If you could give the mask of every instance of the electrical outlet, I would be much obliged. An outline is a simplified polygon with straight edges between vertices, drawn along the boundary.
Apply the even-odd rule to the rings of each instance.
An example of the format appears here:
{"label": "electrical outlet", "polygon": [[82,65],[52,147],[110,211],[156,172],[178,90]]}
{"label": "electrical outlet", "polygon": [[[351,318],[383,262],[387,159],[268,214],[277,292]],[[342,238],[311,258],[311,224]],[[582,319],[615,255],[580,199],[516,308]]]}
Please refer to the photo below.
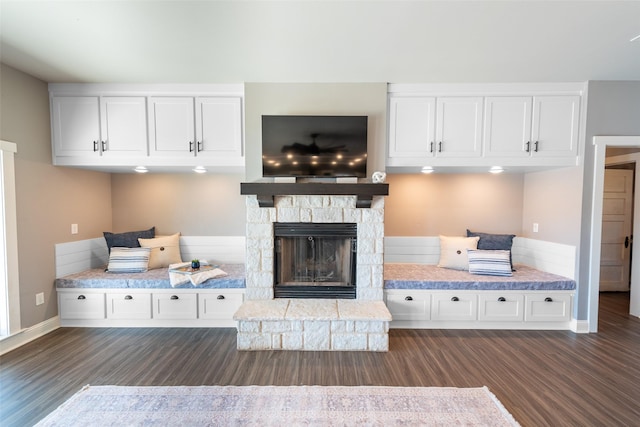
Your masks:
{"label": "electrical outlet", "polygon": [[71,224],[71,234],[78,234],[78,224]]}
{"label": "electrical outlet", "polygon": [[44,297],[44,293],[40,293],[36,294],[36,305],[40,305],[44,304],[45,300]]}
{"label": "electrical outlet", "polygon": [[533,232],[535,233],[539,232],[539,224],[537,223],[533,223]]}

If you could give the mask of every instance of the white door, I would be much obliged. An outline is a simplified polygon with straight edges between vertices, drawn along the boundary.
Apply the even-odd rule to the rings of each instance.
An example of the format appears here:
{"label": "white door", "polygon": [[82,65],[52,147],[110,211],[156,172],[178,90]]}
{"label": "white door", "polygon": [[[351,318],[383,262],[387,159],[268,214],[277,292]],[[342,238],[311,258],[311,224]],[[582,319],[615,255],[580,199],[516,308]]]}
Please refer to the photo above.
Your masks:
{"label": "white door", "polygon": [[149,121],[150,155],[160,157],[194,157],[196,148],[195,131],[194,97],[151,97],[149,101]]}
{"label": "white door", "polygon": [[437,157],[447,158],[470,157],[479,157],[481,153],[482,123],[483,113],[483,97],[443,97],[437,99],[436,116],[436,144],[435,149]]}
{"label": "white door", "polygon": [[94,157],[100,155],[100,121],[99,98],[95,96],[55,96],[52,101],[52,108],[53,148],[55,156],[77,156],[84,157],[89,156]]}
{"label": "white door", "polygon": [[145,97],[101,97],[102,125],[102,155],[109,158],[118,157],[147,156],[147,125],[146,102]]}
{"label": "white door", "polygon": [[518,158],[529,157],[532,148],[531,141],[531,121],[532,97],[501,96],[485,98],[484,143],[484,153],[486,157],[497,158]]}
{"label": "white door", "polygon": [[198,157],[231,158],[242,158],[242,120],[241,97],[201,97],[196,99],[196,149]]}
{"label": "white door", "polygon": [[633,192],[633,170],[605,169],[601,249],[600,274],[600,291],[629,291],[631,243]]}
{"label": "white door", "polygon": [[391,97],[389,108],[389,138],[388,157],[393,158],[405,157],[412,158],[423,158],[433,157],[435,132],[435,117],[436,101],[434,97]]}

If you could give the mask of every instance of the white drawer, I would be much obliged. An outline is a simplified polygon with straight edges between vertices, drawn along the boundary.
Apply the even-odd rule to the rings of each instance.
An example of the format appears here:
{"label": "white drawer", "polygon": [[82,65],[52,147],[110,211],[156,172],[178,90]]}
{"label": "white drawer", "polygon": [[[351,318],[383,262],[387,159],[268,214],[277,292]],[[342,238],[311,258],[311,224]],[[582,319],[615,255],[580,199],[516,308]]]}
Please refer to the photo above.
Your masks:
{"label": "white drawer", "polygon": [[522,321],[524,318],[523,310],[524,302],[524,295],[520,294],[507,293],[480,293],[478,297],[478,320],[489,321]]}
{"label": "white drawer", "polygon": [[106,297],[107,299],[107,318],[112,319],[151,319],[151,293],[108,293]]}
{"label": "white drawer", "polygon": [[105,319],[105,297],[104,293],[76,292],[59,292],[59,310],[61,319]]}
{"label": "white drawer", "polygon": [[432,299],[431,320],[477,320],[477,298],[476,294],[463,293],[443,293],[433,294]]}
{"label": "white drawer", "polygon": [[232,319],[234,314],[243,302],[243,294],[239,293],[230,293],[220,292],[222,293],[200,294],[198,295],[199,305],[199,318],[210,319]]}
{"label": "white drawer", "polygon": [[401,293],[388,293],[386,296],[386,304],[392,316],[393,320],[430,320],[431,302],[430,294],[423,295],[418,292],[405,291]]}
{"label": "white drawer", "polygon": [[169,293],[153,294],[153,317],[159,319],[197,319],[197,293],[185,293],[177,292],[175,293]]}
{"label": "white drawer", "polygon": [[569,321],[571,316],[571,294],[540,293],[538,294],[525,294],[525,321]]}

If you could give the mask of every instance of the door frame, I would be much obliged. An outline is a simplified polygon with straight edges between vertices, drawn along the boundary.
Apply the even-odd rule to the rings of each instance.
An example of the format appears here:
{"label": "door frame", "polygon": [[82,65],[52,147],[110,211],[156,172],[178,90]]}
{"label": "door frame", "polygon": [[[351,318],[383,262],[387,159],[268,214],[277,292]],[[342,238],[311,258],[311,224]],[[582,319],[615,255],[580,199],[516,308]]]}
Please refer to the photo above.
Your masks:
{"label": "door frame", "polygon": [[[601,237],[604,185],[604,175],[606,152],[606,147],[640,147],[640,136],[593,136],[593,143],[595,147],[593,189],[590,248],[589,260],[590,264],[589,285],[588,323],[590,332],[596,332],[598,324],[599,292],[600,263],[601,253]],[[634,236],[638,235],[636,227],[640,227],[636,219],[638,198],[634,195],[634,211],[633,232]],[[632,261],[631,272],[632,282],[640,273],[636,267],[637,263]],[[634,290],[632,285],[631,295],[632,305],[638,289]]]}

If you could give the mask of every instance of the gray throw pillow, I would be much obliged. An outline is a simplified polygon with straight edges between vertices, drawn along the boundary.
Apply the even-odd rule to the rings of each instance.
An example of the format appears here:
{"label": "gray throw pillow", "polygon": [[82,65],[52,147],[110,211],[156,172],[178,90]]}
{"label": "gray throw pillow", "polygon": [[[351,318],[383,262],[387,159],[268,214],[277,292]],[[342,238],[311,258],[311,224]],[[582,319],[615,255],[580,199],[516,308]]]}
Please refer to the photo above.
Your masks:
{"label": "gray throw pillow", "polygon": [[103,234],[110,254],[112,247],[122,247],[131,248],[140,247],[138,238],[155,238],[155,226],[147,230],[119,233],[103,232]]}
{"label": "gray throw pillow", "polygon": [[[467,229],[467,237],[479,237],[477,249],[480,250],[507,250],[511,251],[512,246],[515,235],[511,234],[495,234],[479,232],[473,232]],[[512,257],[510,253],[510,262],[512,271],[516,271],[513,268]]]}

